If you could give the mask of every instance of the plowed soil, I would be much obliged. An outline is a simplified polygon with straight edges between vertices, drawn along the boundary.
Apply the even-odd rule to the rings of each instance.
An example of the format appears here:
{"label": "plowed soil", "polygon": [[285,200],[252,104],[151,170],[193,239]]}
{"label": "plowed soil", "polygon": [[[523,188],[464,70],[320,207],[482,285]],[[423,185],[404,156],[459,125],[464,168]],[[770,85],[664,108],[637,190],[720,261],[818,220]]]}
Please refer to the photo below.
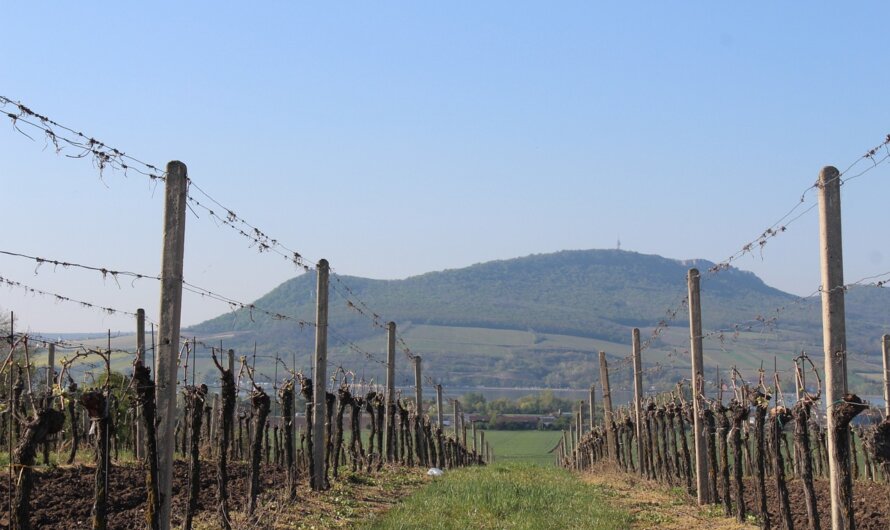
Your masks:
{"label": "plowed soil", "polygon": [[[890,526],[890,484],[877,483],[860,480],[853,482],[855,522],[857,530],[887,530]],[[787,481],[787,485],[793,520],[795,528],[808,528],[808,522],[802,481],[796,479]],[[831,528],[830,497],[828,480],[814,480],[814,487],[817,497],[817,507],[821,528]],[[767,507],[773,526],[779,525],[779,506],[774,477],[766,477]],[[744,493],[748,513],[753,513],[756,505],[756,492],[754,479],[745,479],[744,484],[745,488]]]}
{"label": "plowed soil", "polygon": [[[36,528],[91,528],[90,519],[93,496],[94,467],[75,466],[36,471],[35,484],[31,499],[31,523]],[[113,466],[110,476],[108,518],[109,528],[120,529],[141,529],[145,527],[145,504],[146,500],[145,473],[142,468],[134,465]],[[248,488],[248,466],[243,463],[236,463],[229,466],[229,487],[230,509],[237,512],[245,508]],[[172,514],[174,526],[182,524],[187,497],[187,463],[177,460],[174,471],[173,502]],[[217,503],[216,466],[203,465],[201,472],[201,489],[199,497],[199,512],[216,510]],[[261,479],[263,489],[284,487],[285,477],[283,470],[272,466],[263,468]],[[0,518],[0,528],[7,528],[9,524],[9,483],[4,476],[0,482],[0,498],[3,502]]]}
{"label": "plowed soil", "polygon": [[[616,502],[634,513],[639,512],[640,528],[652,528],[656,526],[665,530],[675,528],[734,528],[732,519],[712,516],[723,512],[721,508],[716,506],[705,509],[695,506],[695,499],[681,492],[679,487],[669,488],[659,483],[642,479],[634,475],[619,472],[610,466],[601,466],[584,476],[590,482],[606,485],[618,491]],[[853,483],[855,522],[857,530],[887,530],[890,526],[890,484],[858,480]],[[802,481],[795,479],[787,481],[794,528],[799,529],[809,528]],[[821,529],[831,529],[829,481],[818,479],[814,484],[817,497],[817,507]],[[780,526],[778,499],[774,477],[766,477],[767,507],[772,525],[775,529]],[[754,478],[745,478],[744,491],[747,513],[756,516],[757,499]],[[668,490],[682,497],[685,507],[658,497],[667,495]],[[656,497],[651,500],[647,495]]]}

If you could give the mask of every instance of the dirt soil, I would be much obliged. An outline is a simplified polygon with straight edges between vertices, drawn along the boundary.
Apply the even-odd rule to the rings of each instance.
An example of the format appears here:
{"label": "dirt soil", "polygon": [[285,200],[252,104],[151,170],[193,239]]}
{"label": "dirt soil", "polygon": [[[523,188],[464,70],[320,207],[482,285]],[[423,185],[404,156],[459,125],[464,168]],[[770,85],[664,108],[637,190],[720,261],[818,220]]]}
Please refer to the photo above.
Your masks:
{"label": "dirt soil", "polygon": [[[261,475],[261,493],[257,517],[250,521],[240,512],[246,508],[249,482],[247,463],[236,463],[229,466],[229,503],[234,528],[297,528],[305,525],[328,528],[346,526],[373,513],[384,510],[424,482],[422,474],[416,470],[402,470],[394,472],[399,477],[392,481],[392,470],[385,469],[379,474],[368,476],[350,474],[335,484],[329,492],[310,493],[304,476],[298,486],[298,499],[295,503],[285,502],[282,495],[286,479],[284,469],[274,466],[264,466]],[[31,500],[31,524],[36,528],[61,528],[68,529],[91,528],[90,517],[93,495],[94,468],[85,466],[66,466],[36,471]],[[108,527],[112,529],[145,529],[145,471],[138,465],[114,465],[110,474],[108,518]],[[215,465],[202,465],[201,486],[195,528],[216,528],[217,490]],[[187,499],[187,463],[177,460],[174,472],[172,520],[174,526],[182,525]],[[0,479],[0,528],[8,528],[10,495],[7,477]],[[343,497],[349,495],[349,505],[344,508]]]}
{"label": "dirt soil", "polygon": [[[853,482],[854,516],[857,530],[887,530],[890,526],[890,485],[858,480]],[[787,481],[794,528],[808,528],[808,522],[802,481],[796,479]],[[817,497],[817,507],[821,528],[831,528],[831,523],[829,482],[825,480],[814,480],[814,486]],[[779,524],[779,506],[774,479],[768,476],[766,480],[767,500],[767,509],[770,515],[770,519],[774,526]],[[756,492],[754,479],[744,479],[744,496],[749,513],[753,511],[756,504]]]}
{"label": "dirt soil", "polygon": [[[722,506],[696,507],[694,499],[679,488],[669,488],[660,484],[604,467],[586,475],[585,480],[591,483],[603,486],[617,506],[629,510],[637,521],[633,528],[686,529],[694,528],[727,529],[756,528],[750,525],[740,525],[730,518],[723,516]],[[854,482],[854,500],[856,530],[887,530],[890,526],[890,484],[877,483],[858,480]],[[796,479],[788,481],[789,496],[795,528],[804,529],[808,527],[802,482]],[[831,528],[829,484],[827,480],[816,480],[814,484],[821,528]],[[774,527],[780,525],[778,499],[774,482],[771,477],[766,477],[767,507]],[[754,479],[746,478],[744,482],[746,506],[749,514],[754,515],[756,493]],[[754,517],[749,517],[750,522],[754,522]],[[607,490],[613,490],[614,494],[609,494]]]}

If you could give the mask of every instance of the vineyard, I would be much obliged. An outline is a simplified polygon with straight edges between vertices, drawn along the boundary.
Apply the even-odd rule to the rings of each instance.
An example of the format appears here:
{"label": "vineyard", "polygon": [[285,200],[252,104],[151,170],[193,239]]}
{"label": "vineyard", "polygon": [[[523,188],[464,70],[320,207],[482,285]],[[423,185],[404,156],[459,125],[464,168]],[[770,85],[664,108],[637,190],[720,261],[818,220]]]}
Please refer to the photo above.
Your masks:
{"label": "vineyard", "polygon": [[[105,528],[236,528],[313,523],[311,511],[295,523],[296,506],[337,501],[342,494],[357,495],[380,486],[391,495],[402,485],[418,484],[419,469],[450,469],[485,464],[493,452],[473,423],[468,428],[459,401],[444,394],[442,385],[422,372],[421,357],[413,353],[393,322],[385,322],[321,259],[311,266],[301,255],[236,215],[194,184],[181,162],[171,162],[164,172],[1,96],[0,106],[14,106],[17,113],[5,112],[16,130],[30,137],[21,127],[37,128],[58,153],[67,148],[93,160],[99,171],[135,172],[166,185],[162,275],[151,275],[3,250],[4,255],[66,270],[92,271],[113,279],[152,280],[160,284],[161,309],[158,321],[147,318],[143,308],[132,312],[65,296],[0,276],[6,286],[84,309],[134,317],[136,349],[112,348],[110,332],[107,347],[16,331],[16,314],[2,322],[9,346],[0,369],[4,399],[0,440],[9,473],[0,488],[5,499],[0,524],[21,530],[49,526]],[[199,208],[264,254],[281,256],[299,270],[317,276],[317,313],[314,322],[240,301],[192,284],[182,279],[186,207]],[[236,356],[234,350],[180,337],[180,320],[183,290],[222,303],[230,309],[292,323],[296,332],[315,330],[315,353],[308,374],[276,355],[272,375],[257,371],[257,353]],[[385,360],[341,337],[327,322],[330,289],[340,294],[351,309],[387,334]],[[385,370],[385,385],[327,359],[329,333],[364,364],[377,364]],[[414,395],[409,398],[396,389],[396,349],[401,349],[414,372]],[[199,383],[194,372],[199,358],[210,358],[215,375]],[[287,519],[285,524],[269,519],[270,502]],[[436,389],[436,400],[423,401],[424,384]],[[445,429],[445,402],[451,404],[451,429]],[[313,494],[325,491],[339,492],[323,498]]]}
{"label": "vineyard", "polygon": [[[786,403],[781,384],[781,371],[776,368],[771,379],[763,368],[756,379],[749,382],[733,367],[728,380],[712,381],[716,396],[706,396],[706,381],[699,375],[694,385],[679,382],[673,391],[649,396],[642,395],[639,330],[634,328],[632,337],[636,400],[626,407],[612,408],[608,363],[603,352],[600,356],[602,415],[595,410],[595,386],[590,388],[589,423],[585,426],[583,401],[577,409],[574,422],[553,450],[558,465],[582,472],[595,472],[605,464],[673,488],[682,488],[702,504],[714,504],[741,523],[755,519],[761,528],[853,528],[882,529],[890,526],[890,403],[881,411],[849,392],[828,406],[833,422],[829,424],[822,408],[823,384],[819,369],[805,353],[793,359],[791,370],[795,399]],[[690,270],[690,300],[697,300],[698,270]],[[832,498],[833,482],[844,482],[845,496],[839,501]],[[841,504],[843,522],[839,525],[831,521],[831,506]],[[882,337],[885,359],[890,347],[890,335]],[[692,324],[696,323],[695,303],[691,303]]]}
{"label": "vineyard", "polygon": [[[136,348],[112,348],[110,332],[106,347],[19,331],[15,314],[4,323],[9,346],[0,369],[0,392],[4,398],[0,440],[9,473],[0,486],[5,499],[2,524],[17,529],[51,526],[166,529],[173,527],[269,528],[271,504],[288,513],[334,490],[355,500],[365,488],[417,484],[422,470],[478,467],[493,462],[492,446],[465,416],[458,400],[445,394],[439,378],[423,373],[422,359],[399,333],[396,324],[374,310],[325,259],[311,260],[226,207],[189,177],[185,164],[172,160],[164,171],[0,95],[0,105],[18,133],[41,136],[58,153],[92,161],[100,173],[140,174],[164,189],[163,246],[160,275],[0,249],[4,257],[48,265],[61,274],[74,270],[132,282],[157,282],[161,305],[156,322],[139,309],[132,312],[0,277],[8,287],[85,310],[133,317]],[[583,402],[573,414],[572,427],[552,450],[559,466],[584,473],[608,466],[685,491],[702,505],[715,504],[740,522],[755,521],[763,528],[888,528],[890,508],[890,336],[882,336],[884,410],[870,406],[848,386],[844,293],[852,287],[884,287],[890,273],[877,274],[852,283],[844,283],[840,221],[840,187],[890,160],[890,135],[843,171],[827,166],[789,212],[704,275],[694,267],[687,272],[688,293],[655,324],[645,342],[633,327],[629,354],[610,369],[632,369],[634,400],[625,407],[613,407],[607,356],[600,351],[599,368],[602,413],[596,406],[596,384],[590,387],[586,426]],[[775,308],[727,328],[706,331],[702,325],[702,282],[732,268],[737,259],[762,250],[816,205],[820,213],[824,362],[803,352],[772,360],[773,370],[748,371],[705,366],[703,340],[734,341],[744,332],[774,326],[788,307]],[[302,318],[277,307],[260,307],[184,279],[186,212],[196,212],[253,249],[315,276],[315,318]],[[250,322],[259,314],[315,336],[311,368],[300,368],[294,357],[273,356],[273,373],[257,369],[257,354],[183,337],[180,324],[184,292],[218,303]],[[328,321],[331,291],[342,298],[348,309],[386,337],[384,358],[357,345]],[[689,350],[653,352],[664,331],[689,310]],[[670,391],[645,395],[670,363],[687,354],[692,371]],[[413,396],[403,396],[396,384],[397,350],[413,373]],[[330,361],[328,339],[335,339],[348,355],[348,363]],[[212,377],[196,377],[197,360],[211,361]],[[435,388],[435,399],[424,401],[423,388]],[[819,202],[802,208],[814,194]]]}
{"label": "vineyard", "polygon": [[[289,373],[277,383],[277,392],[271,396],[257,383],[246,356],[236,365],[232,349],[221,363],[214,348],[210,353],[219,373],[220,391],[211,395],[207,385],[179,385],[180,399],[174,431],[173,524],[189,529],[202,512],[214,512],[220,527],[233,528],[231,511],[245,512],[241,524],[256,513],[260,491],[276,491],[282,502],[296,502],[302,489],[328,490],[335,481],[361,481],[394,471],[394,466],[451,469],[484,463],[474,424],[471,430],[473,440],[467,445],[467,428],[458,413],[454,431],[444,432],[440,413],[437,423],[415,405],[424,402],[418,393],[415,402],[397,395],[388,407],[383,390],[356,383],[347,372],[333,376],[333,392],[324,388],[323,436],[315,435],[314,420],[314,380],[299,373]],[[31,338],[26,334],[12,334],[15,339],[4,366],[11,379],[10,421],[0,428],[4,447],[13,448],[9,456],[17,475],[0,486],[9,502],[13,528],[40,527],[65,521],[85,521],[84,514],[91,514],[92,528],[159,528],[159,498],[156,385],[149,370],[137,355],[131,377],[108,371],[94,383],[81,388],[71,376],[70,367],[83,357],[96,356],[108,363],[110,351],[89,351],[79,348],[61,363],[61,371],[40,381],[29,358]],[[57,466],[87,462],[95,469],[87,473],[83,467]],[[15,362],[17,350],[21,349],[25,362]],[[294,414],[299,403],[306,415]],[[50,352],[61,346],[50,343]]]}

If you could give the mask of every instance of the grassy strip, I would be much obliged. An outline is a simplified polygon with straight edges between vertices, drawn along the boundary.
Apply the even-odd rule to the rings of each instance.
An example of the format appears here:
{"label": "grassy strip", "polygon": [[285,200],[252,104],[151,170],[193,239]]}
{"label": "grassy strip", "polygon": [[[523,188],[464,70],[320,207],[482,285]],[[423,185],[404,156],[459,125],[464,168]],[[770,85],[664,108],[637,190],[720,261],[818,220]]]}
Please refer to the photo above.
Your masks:
{"label": "grassy strip", "polygon": [[636,476],[618,471],[612,466],[603,465],[581,476],[581,480],[598,489],[611,505],[628,512],[631,516],[631,524],[626,528],[633,529],[686,530],[692,528],[706,528],[710,530],[741,530],[755,528],[750,525],[737,523],[731,518],[724,517],[722,507],[718,505],[697,506],[694,499],[681,488],[668,488],[656,482],[641,479]]}
{"label": "grassy strip", "polygon": [[517,463],[499,463],[489,466],[451,471],[414,494],[379,518],[371,521],[365,528],[375,529],[397,529],[420,528],[492,529],[497,528],[536,529],[556,528],[597,529],[627,528],[631,520],[628,514],[607,504],[597,487],[582,482],[574,475],[562,469]]}

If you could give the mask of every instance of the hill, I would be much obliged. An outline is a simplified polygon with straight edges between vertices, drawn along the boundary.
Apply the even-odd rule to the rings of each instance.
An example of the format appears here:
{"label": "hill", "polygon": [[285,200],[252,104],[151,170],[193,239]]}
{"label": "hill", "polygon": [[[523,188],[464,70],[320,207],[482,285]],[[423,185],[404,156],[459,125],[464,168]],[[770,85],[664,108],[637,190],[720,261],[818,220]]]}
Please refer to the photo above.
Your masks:
{"label": "hill", "polygon": [[[686,271],[693,266],[703,271],[702,292],[703,319],[706,330],[729,330],[709,336],[704,347],[711,378],[718,365],[727,368],[735,363],[749,372],[774,355],[786,361],[803,348],[812,353],[821,350],[821,327],[818,296],[805,300],[768,286],[752,273],[732,269],[713,275],[706,272],[713,264],[705,260],[683,261],[619,250],[587,250],[558,252],[490,262],[396,280],[375,280],[348,276],[331,278],[330,341],[332,363],[342,362],[347,370],[363,366],[366,379],[381,376],[380,364],[369,363],[349,347],[349,342],[383,360],[384,333],[346,304],[347,288],[384,318],[398,322],[399,331],[414,351],[425,358],[425,372],[453,386],[536,386],[585,388],[596,376],[595,353],[601,349],[619,358],[629,354],[630,328],[640,326],[645,339],[670,307],[679,309],[676,318],[643,355],[646,367],[657,363],[664,368],[646,373],[651,383],[661,386],[688,374],[686,308],[678,305],[686,293]],[[275,362],[262,356],[279,354],[306,369],[315,340],[311,329],[244,310],[222,315],[184,332],[246,352],[256,347],[267,372]],[[878,339],[890,326],[890,295],[884,289],[851,288],[847,298],[851,379],[862,385],[880,373]],[[288,280],[256,301],[256,306],[313,321],[315,306],[315,276],[311,273]],[[411,383],[413,376],[403,356],[399,361],[400,383]],[[617,388],[625,386],[630,374],[615,373]]]}

